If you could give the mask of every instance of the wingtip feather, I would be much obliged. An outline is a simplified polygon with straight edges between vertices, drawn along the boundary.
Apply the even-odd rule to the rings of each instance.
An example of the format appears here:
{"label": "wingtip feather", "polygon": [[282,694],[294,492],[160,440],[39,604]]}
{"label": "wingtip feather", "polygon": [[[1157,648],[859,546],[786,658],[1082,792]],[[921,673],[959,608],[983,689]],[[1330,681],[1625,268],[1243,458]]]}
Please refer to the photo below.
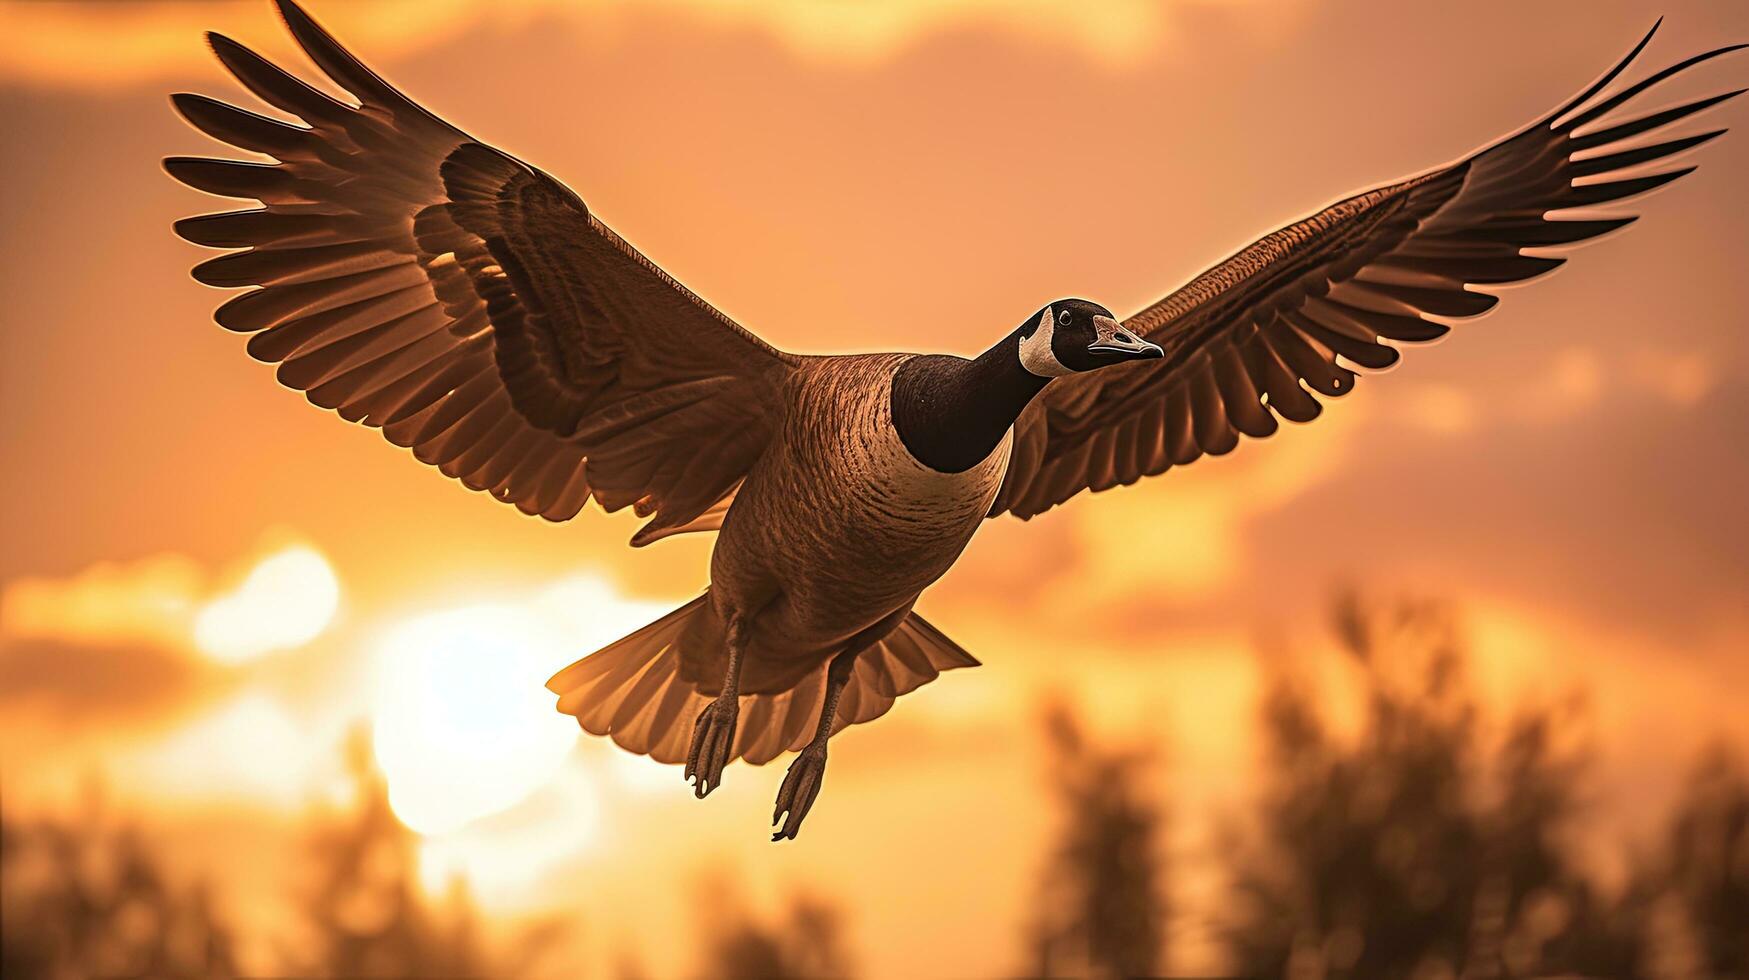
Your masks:
{"label": "wingtip feather", "polygon": [[1660,16],[1653,25],[1634,47],[1617,63],[1589,86],[1546,118],[1545,123],[1554,126],[1560,118],[1580,107],[1599,93],[1634,61],[1647,46],[1660,28],[1664,17]]}
{"label": "wingtip feather", "polygon": [[218,57],[223,60],[227,51],[247,51],[246,46],[224,34],[214,31],[206,31],[204,36],[209,48]]}
{"label": "wingtip feather", "polygon": [[276,0],[281,15],[295,40],[305,53],[330,79],[364,103],[376,103],[386,108],[423,112],[419,107],[378,75],[354,55],[300,6],[292,0]]}
{"label": "wingtip feather", "polygon": [[1717,48],[1695,55],[1669,66],[1586,108],[1556,125],[1569,131],[1582,127],[1621,107],[1637,96],[1664,81],[1699,65],[1717,58],[1749,47],[1749,43],[1738,43]]}
{"label": "wingtip feather", "polygon": [[218,106],[230,108],[217,100],[197,93],[180,92],[171,94],[169,98],[173,108],[182,119],[197,128],[204,129],[200,124],[200,118],[203,108],[210,106]]}
{"label": "wingtip feather", "polygon": [[202,215],[182,218],[174,222],[172,226],[174,233],[180,238],[193,244],[209,247],[216,247],[200,233],[200,221],[210,216]]}
{"label": "wingtip feather", "polygon": [[266,60],[246,45],[221,33],[207,32],[207,42],[214,55],[232,75],[244,80],[241,72],[256,64],[267,64]]}
{"label": "wingtip feather", "polygon": [[307,11],[293,0],[275,0],[276,9],[282,20],[293,34],[297,35],[304,31],[313,31],[326,34]]}

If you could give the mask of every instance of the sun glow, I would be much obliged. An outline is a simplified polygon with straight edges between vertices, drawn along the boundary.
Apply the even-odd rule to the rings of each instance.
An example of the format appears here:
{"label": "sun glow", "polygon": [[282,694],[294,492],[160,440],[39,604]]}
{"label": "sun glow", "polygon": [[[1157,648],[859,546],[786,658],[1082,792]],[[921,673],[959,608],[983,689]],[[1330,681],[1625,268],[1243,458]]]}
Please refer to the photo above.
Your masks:
{"label": "sun glow", "polygon": [[424,835],[448,834],[480,818],[513,807],[553,781],[577,736],[576,722],[558,713],[544,683],[557,668],[648,623],[673,605],[627,600],[598,579],[582,577],[563,581],[529,599],[457,608],[416,615],[390,628],[379,643],[374,745],[377,760],[388,780],[391,807],[404,824]]}
{"label": "sun glow", "polygon": [[327,772],[332,763],[322,739],[312,738],[307,725],[271,694],[251,689],[198,716],[160,742],[123,755],[114,767],[116,784],[160,799],[268,801],[285,807],[301,803],[311,782]]}
{"label": "sun glow", "polygon": [[588,850],[599,838],[602,815],[599,769],[572,755],[555,778],[508,813],[479,821],[450,833],[422,836],[417,846],[419,885],[430,895],[445,895],[457,878],[465,880],[471,897],[497,912],[523,912],[539,910],[555,867]]}
{"label": "sun glow", "polygon": [[194,622],[194,645],[213,659],[227,663],[242,663],[275,651],[293,649],[312,641],[330,625],[339,607],[340,585],[325,556],[311,547],[300,545],[283,549],[260,561],[234,591],[218,596],[201,608]]}

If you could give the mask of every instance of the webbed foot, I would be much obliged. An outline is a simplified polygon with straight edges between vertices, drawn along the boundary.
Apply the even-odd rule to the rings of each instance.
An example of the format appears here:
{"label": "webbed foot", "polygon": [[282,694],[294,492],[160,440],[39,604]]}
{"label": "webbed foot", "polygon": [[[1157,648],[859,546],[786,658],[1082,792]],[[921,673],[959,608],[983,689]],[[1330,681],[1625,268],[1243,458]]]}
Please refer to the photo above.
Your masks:
{"label": "webbed foot", "polygon": [[697,718],[685,770],[685,778],[693,782],[696,797],[702,799],[721,784],[723,771],[729,761],[735,738],[738,715],[738,697],[718,697],[708,705]]}
{"label": "webbed foot", "polygon": [[781,829],[773,834],[773,842],[787,838],[793,840],[820,791],[827,759],[825,743],[823,738],[818,743],[809,745],[800,752],[790,766],[779,792],[773,818],[774,826],[788,812]]}

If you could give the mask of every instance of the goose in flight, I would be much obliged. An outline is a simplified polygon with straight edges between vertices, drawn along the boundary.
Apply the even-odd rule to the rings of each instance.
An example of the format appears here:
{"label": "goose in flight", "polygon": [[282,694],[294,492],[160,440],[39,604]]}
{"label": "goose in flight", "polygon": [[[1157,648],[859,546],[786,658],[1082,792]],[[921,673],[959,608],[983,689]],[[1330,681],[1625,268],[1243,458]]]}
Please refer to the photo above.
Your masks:
{"label": "goose in flight", "polygon": [[199,263],[193,277],[216,287],[251,287],[220,306],[214,317],[313,403],[369,427],[466,486],[552,522],[572,519],[590,500],[647,517],[632,546],[687,532],[717,530],[706,594],[555,675],[548,684],[583,729],[666,763],[682,763],[700,798],[718,786],[731,759],[758,765],[797,750],[777,798],[774,840],[794,837],[820,791],[831,734],[883,715],[901,695],[975,659],[912,610],[919,593],[950,568],[986,516],[1033,517],[1081,493],[1125,485],[1277,431],[1278,417],[1304,424],[1355,385],[1358,370],[1391,366],[1403,345],[1431,341],[1498,302],[1484,287],[1529,280],[1563,264],[1553,249],[1597,237],[1635,219],[1590,210],[1655,189],[1695,169],[1658,164],[1723,132],[1670,137],[1653,133],[1739,94],[1735,91],[1624,119],[1618,109],[1673,75],[1743,45],[1708,51],[1611,92],[1611,85],[1650,40],[1552,114],[1454,163],[1350,197],[1271,234],[1124,320],[1094,302],[1065,298],[1033,312],[974,359],[940,354],[798,355],[777,350],[687,289],[614,232],[556,178],[472,138],[416,104],[349,54],[292,0],[277,5],[303,51],[350,99],[327,96],[227,37],[208,35],[217,58],[255,96],[299,122],[279,121],[195,94],[174,95],[175,108],[199,130],[273,163],[170,157],[166,171],[199,191],[260,202],[260,207],[183,219],[175,230],[191,243],[237,251]]}

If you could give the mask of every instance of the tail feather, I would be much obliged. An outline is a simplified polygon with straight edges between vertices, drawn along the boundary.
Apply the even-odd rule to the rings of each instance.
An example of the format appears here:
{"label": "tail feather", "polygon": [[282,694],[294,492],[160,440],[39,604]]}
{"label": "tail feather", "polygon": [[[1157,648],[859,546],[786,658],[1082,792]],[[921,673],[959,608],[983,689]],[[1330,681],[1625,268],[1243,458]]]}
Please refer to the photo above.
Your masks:
{"label": "tail feather", "polygon": [[[595,685],[603,674],[626,663],[626,655],[631,651],[643,649],[653,644],[661,645],[674,638],[684,627],[687,619],[708,601],[708,592],[657,620],[561,670],[547,682],[548,689],[559,694],[583,691]],[[573,713],[561,703],[561,712]]]}
{"label": "tail feather", "polygon": [[[610,737],[624,749],[669,764],[683,762],[689,746],[693,721],[711,699],[680,675],[680,643],[694,615],[710,615],[708,592],[653,623],[560,671],[546,685],[559,697],[558,710],[576,717],[581,727],[592,734]],[[935,679],[944,670],[978,665],[978,661],[913,611],[894,632],[861,654],[840,701],[833,732],[885,715],[896,699]],[[825,662],[787,691],[744,696],[732,756],[758,766],[804,746],[813,736],[824,701]]]}

